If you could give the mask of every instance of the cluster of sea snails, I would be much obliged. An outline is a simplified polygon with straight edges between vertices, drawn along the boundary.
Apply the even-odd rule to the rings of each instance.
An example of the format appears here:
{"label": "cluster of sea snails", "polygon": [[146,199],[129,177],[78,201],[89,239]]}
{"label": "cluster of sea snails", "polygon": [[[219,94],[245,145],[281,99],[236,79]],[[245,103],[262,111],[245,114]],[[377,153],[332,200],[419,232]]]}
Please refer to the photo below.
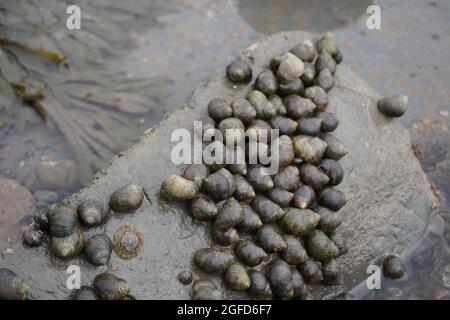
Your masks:
{"label": "cluster of sea snails", "polygon": [[[83,230],[104,225],[110,218],[113,212],[120,214],[131,214],[141,207],[144,199],[144,193],[141,187],[134,184],[129,184],[112,193],[108,201],[98,198],[90,198],[80,203],[77,208],[65,203],[50,204],[45,213],[35,216],[35,223],[31,225],[24,231],[23,238],[24,244],[30,247],[37,247],[43,243],[45,233],[49,233],[49,248],[51,253],[58,258],[66,260],[73,258],[83,253],[86,260],[93,265],[98,266],[108,265],[113,251],[122,259],[128,260],[137,256],[143,248],[143,235],[134,227],[130,225],[123,225],[116,231],[112,240],[105,234],[95,234],[86,240]],[[94,282],[94,289],[90,289],[97,292],[97,296],[103,299],[116,299],[130,295],[128,287],[125,281],[110,274],[104,274],[98,276]],[[89,291],[86,286],[76,292],[76,296],[84,297]]]}
{"label": "cluster of sea snails", "polygon": [[[337,285],[342,283],[342,273],[336,259],[347,251],[342,237],[336,230],[342,221],[338,212],[346,203],[346,196],[335,187],[343,181],[344,171],[338,161],[347,154],[343,145],[331,132],[337,128],[339,121],[336,114],[327,111],[329,91],[334,87],[336,67],[342,60],[342,55],[332,34],[328,32],[315,43],[309,40],[302,41],[288,52],[272,58],[266,69],[258,75],[246,97],[235,97],[231,102],[221,98],[214,98],[207,106],[208,115],[201,119],[203,135],[218,130],[228,139],[235,130],[257,138],[259,150],[268,154],[272,141],[266,142],[258,139],[264,130],[279,129],[279,171],[274,175],[267,174],[267,167],[261,164],[240,163],[228,164],[221,163],[188,165],[181,176],[173,175],[166,177],[161,186],[163,196],[176,201],[189,201],[190,212],[194,220],[210,222],[214,246],[197,250],[194,256],[194,264],[207,274],[221,275],[229,289],[236,291],[244,291],[256,298],[309,299],[313,298],[307,285],[318,283]],[[192,287],[192,299],[220,299],[222,294],[211,277],[195,280]],[[250,65],[242,60],[235,60],[226,69],[227,78],[236,85],[250,83],[253,77]]]}

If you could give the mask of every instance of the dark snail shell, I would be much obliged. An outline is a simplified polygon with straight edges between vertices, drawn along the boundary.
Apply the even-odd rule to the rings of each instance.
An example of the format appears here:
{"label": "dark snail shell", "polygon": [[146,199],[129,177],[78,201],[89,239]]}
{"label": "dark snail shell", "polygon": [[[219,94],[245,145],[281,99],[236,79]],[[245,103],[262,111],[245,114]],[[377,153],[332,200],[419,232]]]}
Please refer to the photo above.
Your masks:
{"label": "dark snail shell", "polygon": [[[109,201],[109,205],[112,210],[116,212],[124,213],[129,212],[133,212],[140,208],[143,202],[144,198],[144,193],[142,189],[138,186],[134,184],[129,184],[114,192],[111,196]],[[176,179],[172,178],[166,179],[167,186],[165,188],[169,195],[181,195],[185,198],[190,198],[186,195],[188,194],[190,195],[192,191],[186,192],[187,190],[179,194],[170,188],[175,187],[171,184],[180,179],[179,178],[184,180],[186,179],[176,176],[175,175]],[[182,189],[186,188],[183,185]],[[190,182],[192,185],[193,183],[191,180]]]}
{"label": "dark snail shell", "polygon": [[90,198],[85,201],[80,203],[77,208],[78,216],[79,220],[81,221],[83,225],[90,227],[97,226],[102,224],[108,220],[111,215],[111,211],[107,202],[102,199],[98,198]]}
{"label": "dark snail shell", "polygon": [[277,71],[281,62],[282,58],[282,56],[281,55],[277,55],[273,57],[272,57],[269,63],[269,66],[272,71],[275,72]]}
{"label": "dark snail shell", "polygon": [[206,192],[211,196],[213,200],[218,201],[222,200],[227,199],[232,189],[229,178],[219,173],[214,173],[205,178],[203,183],[203,187]]}
{"label": "dark snail shell", "polygon": [[257,212],[261,219],[265,223],[271,223],[275,222],[283,216],[284,210],[278,205],[269,199],[261,195],[257,195],[252,201],[251,204],[252,208]]}
{"label": "dark snail shell", "polygon": [[331,187],[329,188],[323,189],[320,193],[318,198],[320,204],[334,211],[339,211],[346,203],[346,198],[344,193]]}
{"label": "dark snail shell", "polygon": [[130,295],[130,288],[128,284],[125,280],[118,277],[110,273],[103,273],[96,276],[94,280],[93,286],[96,291],[100,297],[104,300],[123,300]]}
{"label": "dark snail shell", "polygon": [[179,282],[185,285],[189,284],[191,283],[193,279],[193,275],[192,272],[188,271],[183,271],[179,273],[177,279],[178,277]]}
{"label": "dark snail shell", "polygon": [[275,175],[273,179],[275,187],[279,187],[289,191],[293,191],[293,190],[297,189],[300,183],[300,176],[299,169],[295,166],[287,166],[282,168],[281,168],[279,172]]}
{"label": "dark snail shell", "polygon": [[191,202],[190,206],[191,210],[191,214],[194,219],[201,221],[207,221],[213,219],[217,215],[218,211],[216,206],[212,198],[207,195],[201,193],[195,197]]}
{"label": "dark snail shell", "polygon": [[324,154],[324,157],[335,160],[337,161],[347,154],[345,150],[345,146],[335,137],[331,134],[327,133],[323,133],[320,137],[327,145],[327,147]]}
{"label": "dark snail shell", "polygon": [[296,120],[300,118],[309,116],[313,113],[316,108],[315,104],[311,100],[303,98],[298,95],[293,94],[287,96],[282,100],[286,108],[287,113],[292,119]]}
{"label": "dark snail shell", "polygon": [[229,64],[226,69],[226,73],[228,78],[231,82],[238,83],[243,83],[241,84],[249,83],[252,79],[252,70],[248,63],[244,61],[240,60],[235,60]]}
{"label": "dark snail shell", "polygon": [[251,278],[251,283],[250,287],[248,291],[253,297],[260,299],[270,298],[272,296],[272,292],[270,286],[270,285],[266,277],[262,272],[255,270],[249,270],[250,280]]}
{"label": "dark snail shell", "polygon": [[116,255],[125,260],[129,260],[136,257],[142,250],[144,246],[144,235],[133,226],[129,225],[122,225],[115,233],[113,239],[113,248]]}
{"label": "dark snail shell", "polygon": [[293,297],[294,293],[293,278],[292,271],[289,265],[284,261],[279,259],[275,259],[268,265],[266,271],[266,275],[271,287],[272,292],[275,297],[280,298],[289,299]]}
{"label": "dark snail shell", "polygon": [[343,55],[342,51],[338,48],[335,55],[333,57],[336,63],[336,64],[340,64],[343,60]]}
{"label": "dark snail shell", "polygon": [[321,160],[318,166],[329,178],[329,184],[334,186],[338,185],[342,182],[344,173],[344,171],[340,164],[336,161],[331,159],[324,159],[322,160]]}
{"label": "dark snail shell", "polygon": [[335,244],[339,250],[339,255],[343,255],[343,254],[347,253],[348,250],[346,245],[345,242],[344,238],[340,232],[335,231],[329,235],[330,238]]}
{"label": "dark snail shell", "polygon": [[202,184],[204,179],[209,175],[209,167],[204,164],[191,164],[186,167],[183,174],[182,178],[192,181],[194,181],[200,188]]}
{"label": "dark snail shell", "polygon": [[50,233],[53,237],[57,237],[62,238],[67,237],[73,234],[76,228],[77,224],[77,213],[74,207],[64,204],[53,204],[48,207],[47,214],[48,221],[49,223]]}
{"label": "dark snail shell", "polygon": [[206,139],[206,137],[212,138],[211,137],[216,134],[216,122],[213,118],[208,116],[204,116],[198,120],[201,124],[200,128],[195,126],[194,129],[195,133],[203,139]]}
{"label": "dark snail shell", "polygon": [[383,263],[383,273],[385,277],[388,277],[392,279],[397,279],[401,278],[405,275],[406,271],[405,265],[399,257],[393,255],[389,255],[384,258]]}
{"label": "dark snail shell", "polygon": [[275,129],[279,129],[279,133],[282,135],[291,135],[295,133],[297,129],[298,125],[299,124],[295,121],[287,117],[277,116],[269,120],[269,124]]}
{"label": "dark snail shell", "polygon": [[324,69],[318,74],[315,80],[315,84],[320,87],[327,92],[331,90],[334,87],[335,83],[335,79],[334,77],[328,69]]}
{"label": "dark snail shell", "polygon": [[310,234],[318,224],[320,220],[320,216],[316,213],[308,209],[303,210],[295,208],[290,208],[284,216],[280,219],[279,223],[284,231],[295,236],[304,236]]}
{"label": "dark snail shell", "polygon": [[307,247],[309,255],[318,261],[325,262],[335,257],[339,256],[339,251],[335,244],[331,241],[325,233],[320,230],[313,230],[307,237]]}
{"label": "dark snail shell", "polygon": [[22,300],[27,298],[30,290],[29,286],[25,282],[24,280],[19,277],[16,273],[9,269],[4,268],[0,268],[0,300]]}
{"label": "dark snail shell", "polygon": [[293,279],[294,293],[293,298],[296,299],[300,299],[305,300],[308,296],[310,294],[308,289],[302,276],[299,271],[294,269],[295,270],[292,270]]}
{"label": "dark snail shell", "polygon": [[301,79],[304,85],[312,85],[316,75],[316,71],[315,66],[311,63],[306,62],[305,64],[304,62],[304,72],[301,77]]}
{"label": "dark snail shell", "polygon": [[268,143],[269,142],[271,138],[270,133],[272,129],[272,127],[265,121],[260,119],[256,119],[249,124],[245,133],[246,137],[248,137],[251,142],[258,142],[260,141],[264,143]]}
{"label": "dark snail shell", "polygon": [[303,94],[304,90],[304,86],[302,80],[298,79],[295,80],[285,84],[279,84],[278,88],[277,93],[280,97],[285,97],[289,95],[296,94]]}
{"label": "dark snail shell", "polygon": [[246,204],[242,204],[243,210],[243,220],[238,226],[237,224],[237,229],[241,232],[246,233],[250,233],[260,228],[263,224],[259,216],[250,206]]}
{"label": "dark snail shell", "polygon": [[275,116],[276,116],[277,111],[274,105],[267,98],[261,91],[257,90],[253,90],[248,93],[247,98],[247,99],[255,109],[257,114],[257,118],[260,119],[269,119]]}
{"label": "dark snail shell", "polygon": [[226,247],[234,244],[239,240],[239,236],[237,230],[233,228],[223,231],[215,229],[217,228],[212,228],[212,235],[214,240],[219,246]]}
{"label": "dark snail shell", "polygon": [[297,130],[299,134],[313,136],[317,136],[320,134],[321,130],[321,124],[322,120],[319,118],[302,118],[298,120],[298,130]]}
{"label": "dark snail shell", "polygon": [[253,199],[256,195],[254,190],[250,183],[242,176],[240,175],[236,175],[234,176],[234,180],[236,187],[233,196],[239,201],[244,201]]}
{"label": "dark snail shell", "polygon": [[[225,167],[226,159],[226,146],[221,142],[223,141],[215,140],[209,143],[207,142],[203,142],[203,161],[209,168],[210,172],[214,172],[220,169]],[[220,131],[217,132],[221,135]]]}
{"label": "dark snail shell", "polygon": [[224,206],[220,209],[215,219],[213,227],[218,230],[223,231],[235,227],[243,221],[243,213],[244,215],[243,209],[240,203],[234,198],[230,197],[226,202]]}
{"label": "dark snail shell", "polygon": [[316,207],[315,210],[321,217],[318,227],[321,230],[328,235],[328,234],[332,234],[336,228],[340,225],[342,221],[340,216],[338,212],[334,212],[324,207]]}
{"label": "dark snail shell", "polygon": [[207,107],[209,116],[215,120],[220,121],[224,119],[229,118],[232,116],[232,109],[228,102],[226,100],[219,98],[214,98],[209,102]]}
{"label": "dark snail shell", "polygon": [[239,175],[246,175],[247,171],[247,164],[245,163],[240,164],[238,163],[234,163],[232,164],[228,164],[226,167],[231,173]]}
{"label": "dark snail shell", "polygon": [[339,123],[339,121],[335,113],[326,112],[324,111],[320,111],[322,112],[317,112],[315,116],[321,119],[322,120],[321,125],[321,130],[326,132],[330,132],[334,131],[337,127]]}
{"label": "dark snail shell", "polygon": [[247,163],[252,164],[263,163],[267,163],[268,159],[270,162],[270,148],[266,143],[258,142],[256,143],[247,143],[246,146],[246,159]]}
{"label": "dark snail shell", "polygon": [[317,51],[321,54],[324,50],[332,56],[334,56],[337,52],[338,48],[337,47],[336,41],[333,34],[329,32],[327,32],[324,36],[323,35],[317,43],[316,42]]}
{"label": "dark snail shell", "polygon": [[222,168],[215,172],[215,174],[218,174],[223,176],[228,180],[229,184],[230,187],[228,192],[228,196],[232,196],[236,188],[235,181],[233,174],[231,174],[231,172],[224,168]]}
{"label": "dark snail shell", "polygon": [[196,251],[194,258],[195,264],[205,272],[210,273],[220,274],[224,273],[227,269],[234,261],[233,255],[227,252],[218,249],[210,248],[204,248]]}
{"label": "dark snail shell", "polygon": [[393,96],[385,97],[378,101],[377,106],[379,111],[383,114],[388,117],[400,117],[406,112],[408,105],[408,97],[404,95],[397,95]]}
{"label": "dark snail shell", "polygon": [[[286,135],[282,135],[273,141],[272,146],[273,150],[277,151],[276,150],[276,146],[278,143],[278,149],[279,167],[284,167],[289,165],[293,163],[294,161],[295,155],[293,143],[290,137]],[[275,153],[272,153],[272,159],[275,155]]]}
{"label": "dark snail shell", "polygon": [[343,282],[343,276],[342,272],[339,267],[339,265],[335,259],[331,259],[331,260],[323,264],[322,270],[323,278],[323,283],[330,286],[341,285]]}
{"label": "dark snail shell", "polygon": [[263,262],[267,258],[267,254],[262,248],[258,246],[253,242],[249,240],[245,240],[238,243],[235,248],[235,251],[238,258],[249,267],[253,267],[257,266]]}
{"label": "dark snail shell", "polygon": [[108,264],[110,259],[113,247],[112,240],[111,242],[110,238],[103,234],[97,234],[90,238],[86,243],[84,250],[87,259],[91,264],[99,266]]}
{"label": "dark snail shell", "polygon": [[217,127],[221,132],[224,138],[227,143],[238,143],[244,139],[245,129],[245,127],[242,121],[237,118],[228,118],[221,120]]}
{"label": "dark snail shell", "polygon": [[294,148],[296,156],[300,157],[303,161],[312,163],[317,162],[321,159],[325,152],[327,145],[324,141],[317,137],[313,137],[305,135],[298,135],[293,138]]}
{"label": "dark snail shell", "polygon": [[23,243],[27,246],[33,248],[33,247],[37,247],[41,245],[44,239],[44,235],[43,231],[39,230],[37,225],[36,224],[32,224],[25,229],[23,233]]}
{"label": "dark snail shell", "polygon": [[322,53],[321,52],[315,62],[315,66],[316,72],[320,72],[325,69],[327,69],[334,75],[336,71],[337,66],[335,61],[331,55],[328,52],[324,51]]}
{"label": "dark snail shell", "polygon": [[318,283],[322,281],[323,279],[323,275],[321,269],[321,264],[318,262],[312,259],[308,259],[305,263],[298,265],[298,269],[303,277],[304,281],[308,284]]}
{"label": "dark snail shell", "polygon": [[233,118],[234,117],[238,119],[239,119],[245,124],[249,123],[255,119],[257,115],[255,108],[251,105],[249,101],[244,98],[236,98],[232,101],[231,105]]}
{"label": "dark snail shell", "polygon": [[328,105],[329,101],[328,95],[326,91],[320,87],[318,86],[312,86],[305,89],[305,97],[312,100],[315,105],[317,106],[317,110],[322,111],[324,111]]}
{"label": "dark snail shell", "polygon": [[275,187],[268,192],[268,196],[269,196],[271,200],[283,208],[288,207],[293,198],[294,194],[282,188],[276,187]]}
{"label": "dark snail shell", "polygon": [[326,185],[327,185],[329,181],[329,177],[322,171],[318,168],[313,165],[309,164],[302,164],[299,169],[301,180],[304,184],[309,186],[316,190],[320,190],[321,189]]}
{"label": "dark snail shell", "polygon": [[281,98],[277,95],[271,95],[269,98],[269,100],[274,106],[277,112],[277,115],[281,116],[285,116],[287,113],[286,109]]}
{"label": "dark snail shell", "polygon": [[260,165],[252,165],[248,167],[248,169],[246,177],[247,181],[251,184],[256,191],[267,191],[273,188],[274,187],[274,183],[266,168]]}
{"label": "dark snail shell", "polygon": [[266,95],[267,96],[269,96],[273,94],[277,91],[278,86],[278,82],[276,77],[272,71],[267,69],[265,70],[259,74],[255,82],[255,89],[260,91]]}
{"label": "dark snail shell", "polygon": [[92,287],[87,286],[83,286],[79,288],[81,289],[76,289],[71,296],[71,300],[99,300],[99,298],[96,292]]}
{"label": "dark snail shell", "polygon": [[314,60],[316,53],[316,49],[312,41],[310,40],[303,40],[290,50],[290,52],[299,58],[304,62],[310,62]]}
{"label": "dark snail shell", "polygon": [[195,281],[192,287],[192,291],[191,295],[193,300],[220,300],[222,299],[222,295],[213,281],[208,279],[201,279]]}
{"label": "dark snail shell", "polygon": [[316,201],[316,197],[315,192],[313,188],[307,185],[302,185],[294,192],[293,197],[293,205],[298,208],[302,209],[306,209],[311,207],[315,202]]}
{"label": "dark snail shell", "polygon": [[61,259],[69,259],[74,257],[80,253],[83,247],[85,241],[83,233],[77,228],[70,236],[61,238],[59,237],[51,237],[50,242],[50,249],[53,254],[57,257]]}
{"label": "dark snail shell", "polygon": [[268,224],[265,224],[257,231],[256,238],[258,244],[263,248],[266,253],[274,253],[279,252],[283,250],[287,247],[286,243],[279,232],[272,226]]}
{"label": "dark snail shell", "polygon": [[251,284],[251,280],[249,275],[245,267],[241,264],[237,262],[233,262],[228,268],[225,273],[224,278],[225,282],[230,286],[230,288],[236,291],[244,291],[249,288]]}
{"label": "dark snail shell", "polygon": [[308,258],[307,253],[299,239],[291,235],[284,234],[283,238],[287,245],[285,249],[280,252],[280,257],[289,264],[296,265],[305,262]]}
{"label": "dark snail shell", "polygon": [[303,61],[296,56],[289,52],[285,52],[281,57],[281,60],[277,70],[277,77],[280,83],[288,83],[297,79],[301,76],[304,70],[304,66]]}

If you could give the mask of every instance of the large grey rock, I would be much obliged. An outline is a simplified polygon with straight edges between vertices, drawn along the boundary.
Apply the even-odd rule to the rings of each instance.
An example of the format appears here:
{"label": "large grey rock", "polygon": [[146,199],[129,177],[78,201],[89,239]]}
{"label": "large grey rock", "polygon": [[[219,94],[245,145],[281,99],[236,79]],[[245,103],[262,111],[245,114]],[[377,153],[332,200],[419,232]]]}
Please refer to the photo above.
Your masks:
{"label": "large grey rock", "polygon": [[[341,123],[335,134],[346,144],[349,153],[342,161],[346,174],[343,184],[339,188],[348,195],[348,204],[341,210],[345,221],[341,227],[350,251],[340,259],[346,274],[344,287],[333,287],[314,286],[315,294],[320,297],[349,288],[364,279],[366,267],[369,262],[385,251],[397,253],[420,238],[435,202],[431,189],[412,151],[408,134],[398,120],[387,119],[377,112],[376,105],[377,94],[343,64],[337,72],[337,85],[330,95],[330,110],[337,112]],[[196,249],[212,245],[208,230],[202,224],[193,221],[182,206],[159,201],[159,188],[165,176],[172,173],[180,173],[181,169],[170,161],[171,144],[170,140],[171,132],[177,128],[192,128],[192,122],[205,114],[207,104],[212,98],[219,97],[230,99],[237,96],[244,96],[248,88],[244,86],[233,86],[225,79],[224,70],[196,90],[189,102],[153,129],[148,130],[136,145],[114,158],[109,166],[94,177],[92,184],[66,200],[75,205],[89,196],[108,197],[113,191],[130,182],[137,183],[145,188],[148,199],[135,214],[112,219],[105,227],[88,231],[88,235],[103,232],[112,237],[118,227],[125,224],[133,224],[145,234],[145,246],[143,252],[134,260],[124,261],[113,255],[111,262],[111,271],[128,280],[133,289],[133,294],[139,299],[182,299],[190,297],[190,286],[183,286],[177,280],[177,274],[183,270],[193,268],[196,278],[201,274],[192,264],[192,256]],[[83,284],[90,284],[97,273],[107,271],[106,267],[95,268],[79,258],[64,262],[51,257],[45,246],[38,249],[28,249],[19,244],[15,248],[15,253],[0,262],[0,267],[9,267],[27,280],[33,289],[33,297],[42,299],[65,298],[71,293],[65,286],[67,276],[66,267],[72,263],[81,266]],[[261,72],[271,57],[288,50],[298,42],[312,36],[302,32],[290,32],[277,34],[249,47],[243,54],[253,61],[252,66],[255,76]],[[235,297],[227,292],[225,297]]]}

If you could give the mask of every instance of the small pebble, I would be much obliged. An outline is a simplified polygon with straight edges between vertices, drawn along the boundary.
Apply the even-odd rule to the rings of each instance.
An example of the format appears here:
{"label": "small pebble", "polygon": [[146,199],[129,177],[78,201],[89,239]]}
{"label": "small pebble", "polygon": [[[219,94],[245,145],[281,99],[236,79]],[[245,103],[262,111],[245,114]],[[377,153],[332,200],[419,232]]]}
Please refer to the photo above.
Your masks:
{"label": "small pebble", "polygon": [[186,285],[191,283],[193,279],[193,276],[191,272],[189,271],[183,271],[178,274],[178,278],[179,282]]}

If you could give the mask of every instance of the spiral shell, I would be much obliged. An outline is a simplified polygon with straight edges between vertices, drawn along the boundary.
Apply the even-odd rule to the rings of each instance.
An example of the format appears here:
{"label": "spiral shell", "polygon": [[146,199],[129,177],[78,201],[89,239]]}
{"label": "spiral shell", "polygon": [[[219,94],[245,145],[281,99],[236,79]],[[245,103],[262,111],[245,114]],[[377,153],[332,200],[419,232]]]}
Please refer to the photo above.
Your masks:
{"label": "spiral shell", "polygon": [[113,248],[115,253],[121,258],[125,260],[129,260],[136,257],[142,250],[144,245],[144,239],[143,234],[139,231],[133,226],[129,225],[124,225],[119,228],[115,233],[113,239]]}
{"label": "spiral shell", "polygon": [[286,249],[287,245],[279,232],[271,225],[265,224],[257,231],[256,238],[258,244],[263,248],[266,253],[274,253],[279,252]]}
{"label": "spiral shell", "polygon": [[300,157],[303,161],[312,163],[317,162],[322,159],[323,156],[327,147],[327,143],[317,137],[313,137],[304,135],[298,135],[293,138],[294,148],[296,156]]}
{"label": "spiral shell", "polygon": [[304,184],[309,186],[316,190],[319,190],[323,188],[329,181],[330,180],[328,176],[322,171],[318,168],[313,165],[309,164],[302,164],[299,169],[301,180]]}
{"label": "spiral shell", "polygon": [[331,187],[330,188],[326,188],[321,191],[319,195],[319,203],[324,206],[334,211],[339,211],[346,203],[346,198],[344,193]]}
{"label": "spiral shell", "polygon": [[271,223],[275,222],[283,216],[284,210],[278,205],[272,201],[265,197],[258,194],[252,201],[251,205],[253,209],[257,212],[261,219],[265,223]]}
{"label": "spiral shell", "polygon": [[277,93],[280,97],[285,97],[289,95],[296,94],[303,94],[304,92],[304,85],[301,79],[295,79],[295,80],[285,84],[279,84],[278,88]]}
{"label": "spiral shell", "polygon": [[222,298],[222,294],[218,289],[216,285],[212,280],[206,279],[201,279],[195,281],[192,287],[192,294],[191,292],[192,299],[197,300],[221,300]]}
{"label": "spiral shell", "polygon": [[300,184],[300,176],[299,169],[295,166],[287,166],[282,168],[281,169],[281,170],[277,173],[273,179],[275,188],[276,187],[282,188],[289,191],[291,191],[297,189]]}
{"label": "spiral shell", "polygon": [[183,174],[183,178],[188,180],[193,181],[200,187],[202,185],[203,181],[209,174],[209,168],[204,164],[191,164],[186,167]]}
{"label": "spiral shell", "polygon": [[295,46],[290,50],[290,52],[299,58],[304,62],[310,62],[314,60],[316,53],[316,49],[312,41],[308,39],[302,41]]}
{"label": "spiral shell", "polygon": [[215,219],[213,227],[218,230],[224,231],[231,228],[235,227],[243,221],[243,213],[244,215],[243,209],[240,203],[235,199],[231,196],[226,202],[224,206],[219,211]]}
{"label": "spiral shell", "polygon": [[297,130],[298,124],[297,122],[287,117],[277,116],[273,117],[270,121],[269,119],[269,124],[275,129],[279,129],[280,134],[285,135],[290,135],[294,134]]}
{"label": "spiral shell", "polygon": [[296,120],[303,117],[307,117],[312,115],[316,108],[316,106],[311,100],[303,98],[298,95],[293,94],[287,96],[282,100],[286,108],[287,113],[292,119]]}
{"label": "spiral shell", "polygon": [[326,91],[322,88],[318,86],[312,86],[305,89],[305,97],[312,100],[315,105],[317,106],[317,110],[322,111],[323,111],[327,108],[329,101],[328,95]]}
{"label": "spiral shell", "polygon": [[293,205],[298,208],[302,209],[306,209],[311,207],[315,202],[316,201],[316,197],[315,192],[313,188],[307,185],[302,185],[294,192],[293,197]]}
{"label": "spiral shell", "polygon": [[[138,186],[134,184],[129,184],[114,192],[111,196],[109,202],[109,206],[113,211],[122,213],[133,212],[140,208],[143,202],[144,198],[144,193],[142,189]],[[174,178],[167,179],[167,183],[173,179]],[[169,184],[171,184],[175,181],[173,181]]]}
{"label": "spiral shell", "polygon": [[392,255],[389,255],[384,258],[383,263],[383,273],[385,277],[388,277],[392,279],[397,279],[401,278],[405,275],[406,271],[406,268],[404,264],[400,258],[396,256]]}
{"label": "spiral shell", "polygon": [[[290,165],[294,162],[295,155],[293,142],[292,141],[290,137],[286,135],[282,135],[274,141],[275,145],[278,144],[278,148],[279,168],[284,167]],[[272,157],[276,156],[273,152]]]}
{"label": "spiral shell", "polygon": [[295,237],[291,235],[283,235],[283,238],[287,245],[285,249],[280,252],[280,257],[289,264],[294,265],[300,264],[305,262],[308,258],[307,252],[300,241]]}
{"label": "spiral shell", "polygon": [[49,226],[50,234],[54,237],[63,238],[67,237],[71,235],[75,232],[77,225],[77,213],[74,207],[64,204],[53,204],[48,207],[47,211],[47,215]]}
{"label": "spiral shell", "polygon": [[321,119],[322,120],[321,125],[321,130],[326,132],[330,132],[334,131],[337,127],[339,123],[339,121],[336,115],[336,114],[328,112],[322,111],[316,113],[316,117]]}
{"label": "spiral shell", "polygon": [[234,262],[234,257],[229,253],[218,249],[210,248],[204,248],[196,251],[194,258],[194,261],[197,266],[206,272],[209,273],[221,274],[225,272],[230,265]]}
{"label": "spiral shell", "polygon": [[250,294],[256,298],[260,299],[269,298],[272,296],[272,292],[270,286],[270,285],[266,277],[262,272],[255,270],[249,270],[250,280],[251,278],[251,283],[250,287],[248,291]]}
{"label": "spiral shell", "polygon": [[345,147],[337,138],[332,135],[328,133],[324,133],[320,135],[320,137],[326,144],[327,145],[326,149],[324,153],[324,157],[335,160],[339,160],[344,156],[347,154]]}
{"label": "spiral shell", "polygon": [[394,96],[384,97],[377,102],[377,107],[380,112],[384,115],[388,117],[400,117],[407,111],[408,103],[408,97],[404,95],[396,95]]}
{"label": "spiral shell", "polygon": [[226,100],[219,98],[214,98],[209,102],[207,107],[208,113],[210,117],[217,121],[220,121],[224,119],[229,118],[232,116],[232,109],[230,105],[228,104]]}
{"label": "spiral shell", "polygon": [[271,177],[268,173],[266,168],[260,165],[252,165],[250,166],[249,166],[246,178],[249,183],[252,184],[253,188],[258,191],[267,191],[273,188],[274,187],[274,183]]}
{"label": "spiral shell", "polygon": [[257,118],[260,119],[269,119],[275,116],[276,116],[277,111],[274,105],[267,98],[261,91],[257,90],[253,90],[251,91],[250,91],[246,98],[255,109],[257,114]]}
{"label": "spiral shell", "polygon": [[333,58],[328,52],[324,51],[322,53],[321,52],[315,62],[315,66],[316,72],[320,72],[323,70],[327,69],[334,75],[336,71],[336,62]]}
{"label": "spiral shell", "polygon": [[244,98],[236,98],[232,101],[231,105],[232,111],[232,116],[236,118],[241,120],[244,124],[247,124],[251,122],[256,118],[257,114],[255,108],[251,105],[249,101]]}
{"label": "spiral shell", "polygon": [[308,209],[302,210],[303,209],[290,208],[286,214],[280,219],[279,223],[283,230],[290,234],[297,236],[303,236],[307,235],[314,230],[314,229],[318,224],[320,220],[320,216],[316,213]]}
{"label": "spiral shell", "polygon": [[339,256],[339,251],[335,244],[331,241],[325,233],[320,230],[314,230],[308,235],[307,239],[307,243],[308,253],[315,259],[319,261],[324,262],[336,257]]}
{"label": "spiral shell", "polygon": [[234,192],[233,195],[238,201],[244,201],[253,199],[256,195],[255,191],[251,185],[245,178],[240,175],[235,175],[234,178],[235,183],[236,187]]}
{"label": "spiral shell", "polygon": [[244,263],[250,267],[254,267],[260,264],[267,258],[267,254],[262,248],[258,246],[253,242],[249,240],[245,240],[238,243],[235,249],[236,254],[239,259]]}
{"label": "spiral shell", "polygon": [[81,286],[80,289],[76,289],[71,296],[71,299],[74,300],[99,300],[99,298],[96,292],[92,287],[86,286]]}
{"label": "spiral shell", "polygon": [[308,259],[305,263],[298,265],[298,269],[303,277],[304,281],[308,284],[318,283],[322,281],[323,279],[323,275],[321,269],[321,264],[313,259]]}
{"label": "spiral shell", "polygon": [[252,79],[252,70],[250,66],[247,62],[240,60],[235,60],[229,64],[226,69],[226,73],[228,78],[230,81],[235,83],[242,84],[249,83]]}
{"label": "spiral shell", "polygon": [[324,69],[318,74],[316,79],[315,80],[316,85],[320,87],[327,92],[331,90],[335,85],[335,79],[334,77],[328,69]]}
{"label": "spiral shell", "polygon": [[230,184],[230,180],[225,176],[218,173],[214,173],[205,178],[203,185],[203,189],[210,195],[213,200],[218,201],[226,199],[230,193],[232,189],[232,185]]}
{"label": "spiral shell", "polygon": [[322,159],[318,165],[318,166],[329,178],[329,184],[333,186],[339,185],[342,182],[344,174],[344,171],[340,164],[336,161],[331,159]]}
{"label": "spiral shell", "polygon": [[236,291],[244,291],[249,288],[251,284],[251,280],[249,275],[245,267],[239,263],[235,262],[228,267],[225,273],[224,278],[225,282],[230,286],[230,288]]}
{"label": "spiral shell", "polygon": [[317,136],[320,134],[321,130],[321,124],[322,120],[319,118],[302,118],[298,120],[298,133],[302,135]]}
{"label": "spiral shell", "polygon": [[90,263],[98,266],[103,265],[107,265],[109,262],[111,256],[112,250],[113,245],[111,240],[107,236],[102,234],[97,234],[99,235],[95,235],[88,240],[84,248],[85,255]]}
{"label": "spiral shell", "polygon": [[259,74],[255,82],[255,89],[260,91],[266,95],[266,96],[270,96],[276,92],[278,87],[278,83],[277,79],[271,70],[265,69],[267,70],[265,70]]}
{"label": "spiral shell", "polygon": [[266,274],[271,287],[271,289],[275,297],[289,299],[293,297],[294,293],[294,288],[293,277],[292,272],[290,267],[287,263],[282,260],[276,259],[271,262],[267,267]]}
{"label": "spiral shell", "polygon": [[339,267],[339,265],[335,259],[332,259],[327,262],[323,264],[322,270],[323,278],[324,278],[322,282],[327,285],[331,285],[332,286],[337,285],[341,285],[343,282],[343,274]]}
{"label": "spiral shell", "polygon": [[29,286],[25,282],[24,280],[19,277],[16,273],[9,269],[4,268],[0,268],[0,300],[22,300],[27,298],[30,290]]}
{"label": "spiral shell", "polygon": [[304,66],[303,61],[296,56],[289,52],[282,54],[280,63],[277,70],[277,77],[281,83],[288,83],[297,79],[302,75],[304,70]]}
{"label": "spiral shell", "polygon": [[102,199],[98,198],[90,198],[85,201],[80,203],[77,208],[78,216],[79,220],[83,223],[83,225],[91,227],[100,225],[104,223],[108,220],[111,215],[111,211],[107,202]]}
{"label": "spiral shell", "polygon": [[201,221],[207,221],[213,219],[217,215],[218,211],[216,206],[212,199],[207,195],[201,193],[195,197],[191,202],[190,209],[191,207],[191,214],[194,219]]}
{"label": "spiral shell", "polygon": [[277,187],[275,187],[268,192],[268,196],[269,196],[271,200],[283,208],[289,206],[289,205],[292,200],[294,195],[293,193],[281,188]]}
{"label": "spiral shell", "polygon": [[263,224],[259,216],[250,206],[246,204],[242,204],[243,212],[243,220],[238,226],[237,224],[237,229],[241,232],[246,233],[250,233],[260,228]]}
{"label": "spiral shell", "polygon": [[212,230],[212,235],[214,240],[219,246],[226,247],[234,244],[239,240],[239,236],[236,229],[232,228],[229,229],[224,231],[218,230],[214,227]]}
{"label": "spiral shell", "polygon": [[130,288],[128,284],[125,280],[118,277],[110,273],[103,273],[96,276],[94,280],[93,286],[96,291],[100,297],[104,300],[123,300],[130,295]]}

